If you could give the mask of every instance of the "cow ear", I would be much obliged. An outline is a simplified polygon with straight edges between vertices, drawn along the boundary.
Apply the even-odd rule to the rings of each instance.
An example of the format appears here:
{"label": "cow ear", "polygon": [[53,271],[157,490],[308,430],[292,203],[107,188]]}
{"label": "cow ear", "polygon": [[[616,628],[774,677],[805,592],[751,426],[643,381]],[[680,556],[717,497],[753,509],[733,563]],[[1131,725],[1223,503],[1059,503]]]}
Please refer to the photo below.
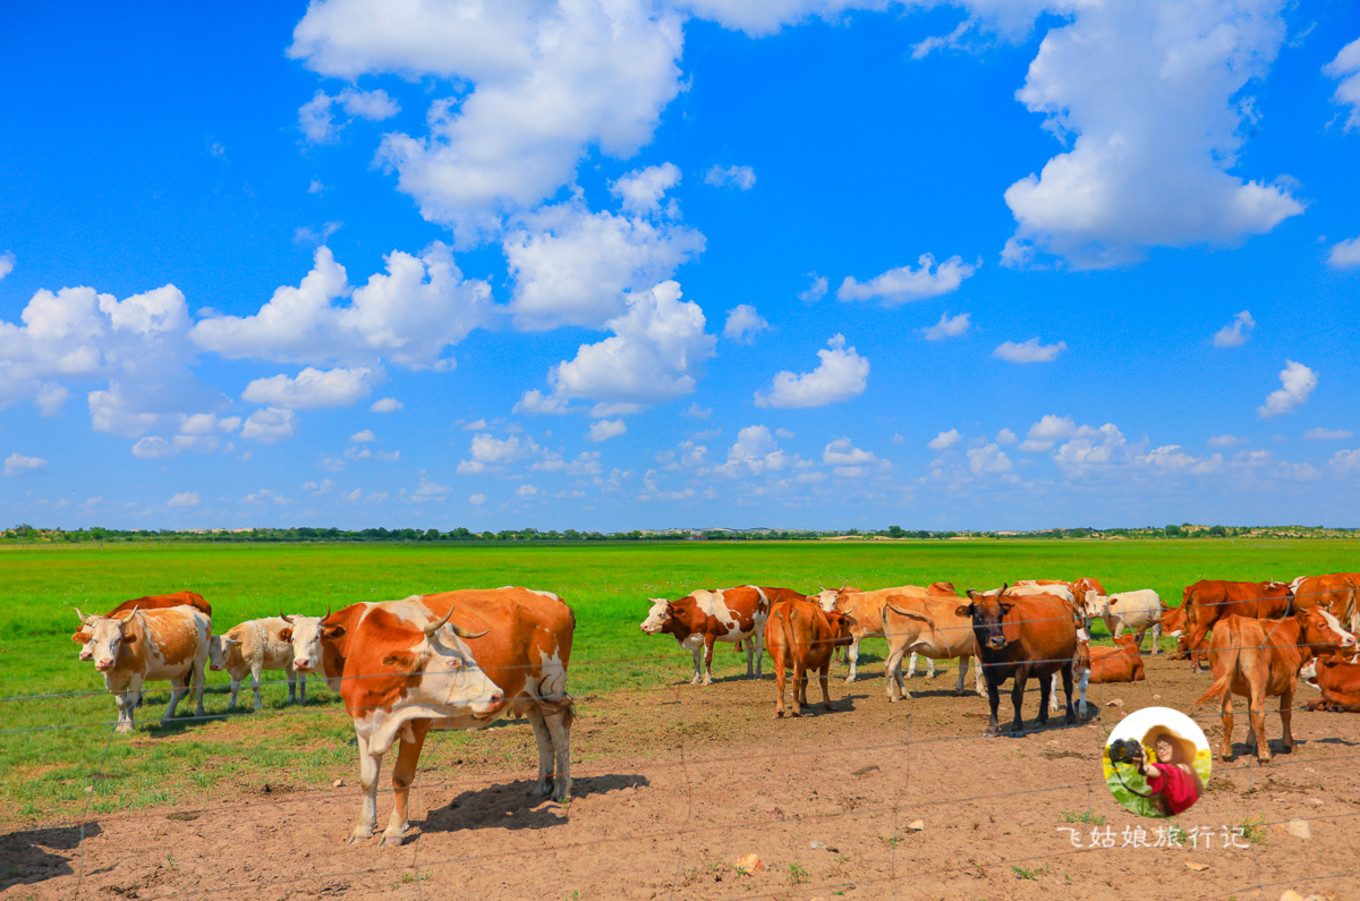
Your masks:
{"label": "cow ear", "polygon": [[1001,602],[999,606],[1003,617],[1010,613],[1015,605],[1012,603]]}
{"label": "cow ear", "polygon": [[346,635],[346,631],[344,626],[334,625],[336,626],[323,626],[322,631],[323,637],[334,640]]}
{"label": "cow ear", "polygon": [[136,634],[124,634],[122,639],[122,643],[126,645],[129,644],[134,644],[136,641]]}
{"label": "cow ear", "polygon": [[383,665],[392,668],[393,672],[403,674],[412,674],[420,667],[421,657],[408,651],[388,653],[382,660]]}
{"label": "cow ear", "polygon": [[280,640],[286,642],[291,642],[293,638],[293,632],[291,628],[283,628],[278,634]]}
{"label": "cow ear", "polygon": [[977,590],[968,588],[965,593],[968,598],[972,601],[976,600],[975,594]]}
{"label": "cow ear", "polygon": [[83,645],[89,641],[89,637],[85,630],[81,629],[71,635],[72,640],[77,643]]}
{"label": "cow ear", "polygon": [[[971,619],[974,608],[974,604],[956,606],[955,615],[957,616],[970,618]],[[969,593],[971,597],[971,589]]]}

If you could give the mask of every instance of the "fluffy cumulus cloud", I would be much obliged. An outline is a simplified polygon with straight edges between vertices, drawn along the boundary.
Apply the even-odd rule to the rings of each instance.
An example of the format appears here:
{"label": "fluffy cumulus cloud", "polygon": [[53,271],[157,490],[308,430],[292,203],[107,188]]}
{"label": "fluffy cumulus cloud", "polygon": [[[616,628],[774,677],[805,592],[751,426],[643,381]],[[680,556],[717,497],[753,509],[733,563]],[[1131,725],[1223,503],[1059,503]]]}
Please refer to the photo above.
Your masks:
{"label": "fluffy cumulus cloud", "polygon": [[1333,99],[1340,105],[1347,108],[1346,131],[1360,129],[1360,39],[1356,39],[1345,46],[1331,62],[1323,70],[1326,75],[1339,81]]}
{"label": "fluffy cumulus cloud", "polygon": [[1360,237],[1341,241],[1331,247],[1328,258],[1328,263],[1335,268],[1346,269],[1360,266]]}
{"label": "fluffy cumulus cloud", "polygon": [[746,343],[750,343],[759,332],[769,328],[769,322],[758,314],[754,306],[746,304],[741,304],[729,311],[722,337],[735,341]]}
{"label": "fluffy cumulus cloud", "polygon": [[833,20],[848,11],[858,9],[884,9],[890,4],[885,0],[764,0],[754,3],[747,0],[675,0],[674,5],[698,17],[716,22],[727,28],[742,31],[753,37],[767,36],[776,32],[786,25],[792,25],[814,17]]}
{"label": "fluffy cumulus cloud", "polygon": [[470,459],[461,461],[456,471],[460,474],[468,475],[482,473],[490,468],[500,470],[510,464],[539,454],[541,449],[533,439],[526,436],[512,434],[504,438],[499,438],[490,433],[483,432],[473,435],[470,444]]}
{"label": "fluffy cumulus cloud", "polygon": [[821,363],[815,370],[801,375],[787,370],[776,373],[769,391],[756,391],[755,399],[756,406],[780,408],[806,408],[846,401],[863,393],[866,389],[870,365],[868,359],[859,355],[853,347],[847,347],[844,336],[837,333],[828,343],[828,348],[817,352]]}
{"label": "fluffy cumulus cloud", "polygon": [[854,447],[852,439],[845,437],[832,440],[823,450],[822,462],[833,467],[833,474],[841,477],[858,478],[866,475],[873,471],[880,471],[890,468],[890,464],[869,451]]}
{"label": "fluffy cumulus cloud", "polygon": [[284,408],[271,407],[255,411],[243,424],[241,433],[242,437],[263,443],[272,443],[293,437],[296,432],[293,410]]}
{"label": "fluffy cumulus cloud", "polygon": [[650,141],[662,110],[680,90],[681,16],[645,3],[554,2],[454,3],[433,6],[420,0],[321,0],[312,4],[296,27],[288,54],[318,73],[352,81],[362,75],[394,73],[413,79],[434,75],[437,93],[427,113],[427,133],[414,135],[396,131],[383,137],[378,159],[396,171],[399,189],[415,198],[425,218],[452,227],[459,242],[471,242],[497,230],[501,214],[535,206],[572,180],[578,160],[591,146],[623,159]]}
{"label": "fluffy cumulus cloud", "polygon": [[1052,414],[1044,416],[1028,430],[1026,440],[1019,445],[1019,450],[1029,452],[1050,450],[1058,441],[1075,435],[1078,429],[1072,417],[1062,417]]}
{"label": "fluffy cumulus cloud", "polygon": [[1268,395],[1264,404],[1256,409],[1262,418],[1268,418],[1294,411],[1304,404],[1317,384],[1317,374],[1307,366],[1293,361],[1286,361],[1286,368],[1280,372],[1281,388]]}
{"label": "fluffy cumulus cloud", "polygon": [[1353,432],[1349,430],[1339,430],[1329,429],[1322,427],[1317,427],[1307,431],[1303,434],[1303,438],[1307,440],[1323,441],[1332,440],[1344,440],[1353,437]]}
{"label": "fluffy cumulus cloud", "polygon": [[707,184],[719,187],[730,187],[745,191],[753,187],[756,182],[756,176],[754,171],[751,167],[734,165],[725,167],[715,165],[704,171],[704,180]]}
{"label": "fluffy cumulus cloud", "polygon": [[925,339],[931,341],[937,341],[966,334],[970,326],[970,314],[964,313],[951,317],[946,311],[941,317],[938,323],[922,330],[922,334]]}
{"label": "fluffy cumulus cloud", "polygon": [[587,435],[587,439],[593,442],[602,442],[626,433],[627,429],[626,424],[621,418],[612,420],[601,420],[591,423]]}
{"label": "fluffy cumulus cloud", "polygon": [[372,392],[372,382],[381,376],[366,368],[348,369],[340,368],[324,371],[307,366],[295,378],[283,374],[251,381],[242,394],[243,399],[249,402],[292,409],[308,409],[351,405]]}
{"label": "fluffy cumulus cloud", "polygon": [[610,185],[611,193],[622,200],[623,211],[636,214],[657,212],[663,208],[662,201],[668,191],[678,185],[682,176],[678,167],[668,162],[663,164],[649,167],[629,173]]}
{"label": "fluffy cumulus cloud", "polygon": [[916,270],[909,265],[890,270],[862,284],[851,277],[845,278],[837,292],[838,300],[849,301],[880,299],[886,307],[943,295],[957,290],[963,282],[976,271],[976,266],[965,263],[958,255],[938,264],[930,253],[920,255]]}
{"label": "fluffy cumulus cloud", "polygon": [[176,456],[185,451],[201,453],[230,452],[235,447],[227,438],[242,427],[242,419],[238,416],[220,417],[212,413],[180,415],[177,433],[168,438],[158,435],[149,435],[138,440],[132,447],[132,455],[142,459],[151,459]]}
{"label": "fluffy cumulus cloud", "polygon": [[936,450],[944,450],[958,443],[962,437],[957,429],[949,429],[951,430],[941,432],[933,439],[927,443],[927,447]]}
{"label": "fluffy cumulus cloud", "polygon": [[813,274],[811,283],[808,288],[798,294],[799,299],[806,303],[815,303],[824,297],[827,293],[829,289],[829,282],[826,277]]}
{"label": "fluffy cumulus cloud", "polygon": [[693,392],[707,360],[713,356],[717,338],[705,332],[706,319],[698,304],[682,300],[680,285],[668,280],[645,292],[629,295],[627,312],[607,322],[607,327],[616,334],[597,343],[581,345],[575,357],[553,367],[549,374],[554,397],[562,399],[590,399],[608,403],[651,404]]}
{"label": "fluffy cumulus cloud", "polygon": [[201,502],[198,492],[186,492],[175,493],[166,503],[168,507],[188,507],[199,506]]}
{"label": "fluffy cumulus cloud", "polygon": [[1064,341],[1060,341],[1055,344],[1045,345],[1040,343],[1040,338],[1036,337],[1022,343],[1007,341],[995,348],[992,355],[1000,359],[1016,363],[1029,363],[1050,362],[1056,358],[1067,346]]}
{"label": "fluffy cumulus cloud", "polygon": [[1018,97],[1031,111],[1048,116],[1045,126],[1072,147],[1048,161],[1041,171],[1017,181],[1004,194],[1018,225],[1002,256],[1005,264],[1026,264],[1039,252],[1057,255],[1079,269],[1136,263],[1153,246],[1232,245],[1251,235],[1265,233],[1304,208],[1284,183],[1268,184],[1234,175],[1244,134],[1254,112],[1242,89],[1267,73],[1286,35],[1282,3],[1256,0],[1206,0],[1188,5],[1180,0],[1117,0],[1071,5],[1071,22],[1047,32]]}
{"label": "fluffy cumulus cloud", "polygon": [[[598,327],[627,309],[629,293],[643,291],[670,277],[682,264],[704,251],[704,235],[670,220],[648,217],[642,209],[631,215],[618,215],[607,212],[592,213],[576,200],[519,217],[503,246],[515,287],[511,308],[519,328],[542,329],[566,325]],[[637,177],[624,198],[633,205],[659,204],[652,192],[664,183]]]}
{"label": "fluffy cumulus cloud", "polygon": [[726,462],[714,469],[720,474],[735,477],[782,471],[798,462],[798,457],[780,449],[774,435],[767,426],[755,425],[740,429],[737,439],[729,450]]}
{"label": "fluffy cumulus cloud", "polygon": [[380,358],[414,369],[450,369],[453,361],[440,357],[446,347],[456,344],[491,317],[490,288],[484,281],[464,279],[447,246],[436,242],[418,256],[395,250],[385,258],[386,272],[373,274],[365,285],[351,289],[345,271],[326,246],[316,250],[313,267],[297,287],[281,286],[256,314],[248,316],[207,316],[188,332],[198,346],[228,358],[262,359],[311,365],[370,363]]}
{"label": "fluffy cumulus cloud", "polygon": [[299,127],[309,142],[316,143],[330,143],[338,140],[339,132],[347,122],[336,123],[333,110],[339,106],[349,117],[378,121],[394,116],[400,111],[398,105],[383,90],[367,91],[358,91],[353,88],[346,88],[334,97],[318,89],[312,100],[299,108]]}
{"label": "fluffy cumulus cloud", "polygon": [[1243,310],[1236,315],[1233,322],[1220,329],[1213,337],[1213,346],[1222,348],[1241,346],[1247,341],[1256,324],[1249,311]]}
{"label": "fluffy cumulus cloud", "polygon": [[400,401],[394,398],[383,398],[374,402],[370,407],[370,411],[377,413],[387,413],[396,412],[404,408],[404,404]]}
{"label": "fluffy cumulus cloud", "polygon": [[975,474],[991,474],[996,475],[1010,473],[1013,469],[1013,463],[1006,454],[996,443],[989,443],[982,446],[967,449],[966,453],[970,470]]}
{"label": "fluffy cumulus cloud", "polygon": [[11,477],[43,469],[48,466],[48,461],[42,458],[23,455],[13,451],[5,460],[4,467],[4,474]]}
{"label": "fluffy cumulus cloud", "polygon": [[16,259],[12,252],[7,251],[0,254],[0,281],[6,277],[13,271]]}

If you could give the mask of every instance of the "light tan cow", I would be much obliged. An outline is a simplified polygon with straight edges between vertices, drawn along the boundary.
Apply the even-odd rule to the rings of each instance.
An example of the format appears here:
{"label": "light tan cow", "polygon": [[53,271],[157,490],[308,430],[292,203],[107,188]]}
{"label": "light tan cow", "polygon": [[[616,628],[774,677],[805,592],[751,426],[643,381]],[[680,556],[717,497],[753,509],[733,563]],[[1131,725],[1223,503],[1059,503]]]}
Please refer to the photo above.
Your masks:
{"label": "light tan cow", "polygon": [[[255,711],[262,710],[260,686],[261,674],[265,671],[282,671],[286,673],[289,690],[289,704],[298,700],[297,674],[294,669],[290,622],[288,617],[270,617],[240,623],[223,635],[211,636],[209,650],[209,666],[212,671],[227,671],[231,680],[230,707],[236,707],[240,684],[248,673],[251,677]],[[306,673],[301,675],[301,702],[305,703]]]}
{"label": "light tan cow", "polygon": [[[897,594],[919,596],[953,596],[953,586],[948,583],[933,583],[928,587],[910,585],[866,591],[846,587],[833,593],[825,590],[815,597],[823,610],[837,610],[846,615],[850,622],[851,643],[845,653],[849,663],[849,672],[845,681],[852,682],[857,680],[857,663],[860,643],[864,637],[884,636],[882,607],[890,596]],[[930,675],[935,675],[932,661]]]}
{"label": "light tan cow", "polygon": [[195,607],[183,605],[169,608],[127,611],[115,617],[77,614],[91,636],[90,645],[96,670],[104,675],[106,687],[114,694],[119,713],[116,732],[129,734],[134,728],[133,714],[146,681],[171,681],[172,688],[168,709],[160,721],[163,726],[172,718],[181,699],[192,687],[196,700],[196,716],[203,716],[204,666],[207,660],[211,619]]}
{"label": "light tan cow", "polygon": [[975,687],[980,695],[985,691],[981,660],[977,653],[971,618],[957,613],[963,599],[953,596],[921,596],[909,594],[890,595],[884,605],[882,616],[889,649],[885,672],[889,702],[896,702],[904,692],[909,699],[901,674],[902,659],[907,653],[923,655],[929,659],[959,659],[956,692],[962,692],[970,658],[975,661]]}

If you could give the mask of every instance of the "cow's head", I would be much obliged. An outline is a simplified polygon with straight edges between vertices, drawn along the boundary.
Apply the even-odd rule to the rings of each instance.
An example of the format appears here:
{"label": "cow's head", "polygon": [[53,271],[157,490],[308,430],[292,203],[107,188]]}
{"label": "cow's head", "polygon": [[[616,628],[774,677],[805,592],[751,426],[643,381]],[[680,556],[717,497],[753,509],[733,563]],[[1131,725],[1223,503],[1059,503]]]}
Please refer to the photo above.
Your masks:
{"label": "cow's head", "polygon": [[1019,636],[1014,634],[1008,636],[1003,625],[1003,620],[1013,607],[1013,603],[1005,599],[1005,591],[1008,586],[1004,584],[1001,590],[995,597],[970,589],[966,593],[972,603],[956,607],[956,615],[970,618],[976,640],[980,649],[1000,650]]}
{"label": "cow's head", "polygon": [[647,616],[641,624],[641,630],[650,635],[656,635],[663,631],[672,618],[673,614],[673,608],[670,601],[664,598],[649,598],[650,608]]}
{"label": "cow's head", "polygon": [[1332,650],[1354,650],[1357,645],[1355,636],[1343,628],[1334,614],[1324,608],[1313,608],[1296,614],[1295,619],[1300,623],[1301,629],[1300,641],[1317,655]]}
{"label": "cow's head", "polygon": [[823,588],[818,593],[808,596],[808,599],[813,601],[825,612],[833,612],[836,608],[836,604],[839,592],[835,589],[827,589]]}
{"label": "cow's head", "polygon": [[1137,655],[1138,642],[1136,636],[1125,634],[1113,639],[1115,645]]}
{"label": "cow's head", "polygon": [[834,647],[848,646],[854,641],[851,632],[851,620],[847,615],[835,610],[825,612],[831,628],[830,644]]}
{"label": "cow's head", "polygon": [[142,611],[134,609],[120,614],[114,617],[92,616],[85,619],[86,628],[90,631],[91,636],[88,646],[97,671],[105,672],[113,668],[117,660],[121,648],[134,643],[137,637],[128,627],[133,620],[142,618]]}
{"label": "cow's head", "polygon": [[239,658],[241,641],[230,633],[226,635],[213,635],[209,640],[209,668],[213,671],[221,671],[227,668],[232,658]]}
{"label": "cow's head", "polygon": [[507,703],[502,689],[486,675],[463,640],[481,637],[486,631],[472,633],[448,622],[454,610],[450,608],[443,618],[420,628],[410,627],[385,610],[373,610],[358,628],[360,646],[371,645],[383,649],[382,666],[391,674],[405,677],[404,693],[407,700],[418,704],[424,702],[447,709],[466,710],[477,719],[490,719],[498,715]]}
{"label": "cow's head", "polygon": [[289,642],[293,649],[293,666],[297,673],[308,673],[321,670],[323,657],[323,640],[336,641],[345,635],[344,626],[325,624],[326,617],[297,615],[280,617],[290,625],[279,632],[280,640]]}
{"label": "cow's head", "polygon": [[1317,669],[1321,659],[1315,656],[1305,662],[1299,671],[1299,677],[1300,681],[1316,690],[1321,690],[1317,679]]}
{"label": "cow's head", "polygon": [[1074,679],[1078,679],[1085,673],[1089,671],[1091,666],[1090,659],[1089,635],[1084,628],[1078,630],[1078,640],[1074,657],[1074,666],[1073,675]]}
{"label": "cow's head", "polygon": [[87,617],[77,608],[73,608],[81,623],[81,627],[71,636],[72,640],[81,646],[78,656],[79,661],[93,660],[92,634],[86,624]]}

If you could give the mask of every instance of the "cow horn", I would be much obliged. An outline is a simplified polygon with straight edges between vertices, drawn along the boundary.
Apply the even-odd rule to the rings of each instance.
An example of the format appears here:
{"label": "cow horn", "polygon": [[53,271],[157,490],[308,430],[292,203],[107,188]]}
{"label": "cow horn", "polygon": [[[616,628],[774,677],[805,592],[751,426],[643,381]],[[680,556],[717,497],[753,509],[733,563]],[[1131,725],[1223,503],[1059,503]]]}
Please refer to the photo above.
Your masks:
{"label": "cow horn", "polygon": [[451,607],[447,613],[436,623],[425,626],[423,630],[427,637],[431,637],[441,628],[447,623],[453,611]]}
{"label": "cow horn", "polygon": [[456,624],[451,624],[451,627],[457,636],[464,639],[472,639],[479,638],[488,634],[492,630],[488,629],[477,632],[472,632]]}
{"label": "cow horn", "polygon": [[139,608],[134,607],[131,611],[127,611],[123,614],[120,614],[114,618],[120,622],[125,624],[131,621],[139,610]]}
{"label": "cow horn", "polygon": [[280,617],[283,621],[287,623],[292,624],[293,620],[293,616],[283,614],[282,609],[280,609]]}
{"label": "cow horn", "polygon": [[86,617],[78,608],[73,607],[74,611],[83,624],[85,623]]}

